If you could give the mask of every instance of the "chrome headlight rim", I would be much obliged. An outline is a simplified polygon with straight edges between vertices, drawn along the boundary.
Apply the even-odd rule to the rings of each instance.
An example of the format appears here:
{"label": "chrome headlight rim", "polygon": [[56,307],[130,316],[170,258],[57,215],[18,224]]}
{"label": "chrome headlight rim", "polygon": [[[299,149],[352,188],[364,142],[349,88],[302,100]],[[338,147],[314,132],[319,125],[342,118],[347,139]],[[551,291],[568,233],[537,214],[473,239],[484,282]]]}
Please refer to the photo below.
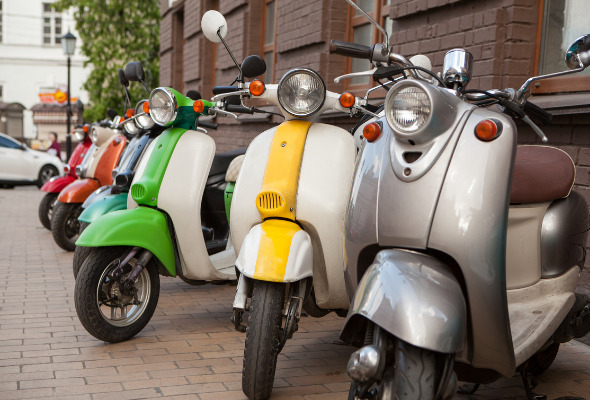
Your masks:
{"label": "chrome headlight rim", "polygon": [[138,134],[141,130],[141,129],[137,124],[135,119],[131,119],[126,121],[125,121],[123,125],[125,130],[129,135],[134,136]]}
{"label": "chrome headlight rim", "polygon": [[[277,95],[280,106],[288,113],[296,117],[307,117],[312,115],[318,112],[323,106],[326,100],[326,95],[327,89],[324,81],[319,74],[315,71],[311,69],[307,68],[295,68],[290,70],[282,77],[277,86]],[[322,94],[322,99],[320,103],[312,110],[308,112],[304,113],[299,113],[292,110],[289,106],[285,104],[280,94],[281,92],[281,88],[290,77],[299,73],[303,73],[311,76],[317,79],[317,80],[321,85],[323,89]]]}
{"label": "chrome headlight rim", "polygon": [[85,137],[86,134],[81,130],[76,129],[74,132],[74,135],[77,141],[82,142],[84,141]]}
{"label": "chrome headlight rim", "polygon": [[[178,106],[176,98],[172,92],[168,88],[164,87],[158,87],[151,92],[149,99],[149,112],[150,116],[155,123],[161,126],[168,126],[172,124],[176,120],[178,111],[177,112]],[[172,107],[171,113],[166,120],[160,120],[154,115],[157,108],[152,106],[152,101],[154,96],[160,92],[163,92],[167,96],[171,103]]]}
{"label": "chrome headlight rim", "polygon": [[[155,121],[154,121],[149,113],[144,113],[143,108],[143,104],[147,101],[149,105],[149,99],[141,99],[137,104],[135,108],[136,124],[141,128],[147,130],[151,128],[155,125]],[[143,114],[145,115],[138,115]]]}
{"label": "chrome headlight rim", "polygon": [[93,126],[90,131],[90,138],[92,143],[95,145],[98,139],[98,131],[96,127],[97,126]]}
{"label": "chrome headlight rim", "polygon": [[[427,90],[418,82],[410,80],[400,82],[391,88],[387,94],[385,101],[385,114],[388,125],[392,130],[403,137],[410,138],[418,135],[423,131],[425,127],[429,126],[432,118],[434,105],[431,93]],[[413,88],[425,96],[425,99],[428,103],[428,114],[418,126],[408,129],[401,124],[393,117],[394,105],[397,95],[404,90]]]}

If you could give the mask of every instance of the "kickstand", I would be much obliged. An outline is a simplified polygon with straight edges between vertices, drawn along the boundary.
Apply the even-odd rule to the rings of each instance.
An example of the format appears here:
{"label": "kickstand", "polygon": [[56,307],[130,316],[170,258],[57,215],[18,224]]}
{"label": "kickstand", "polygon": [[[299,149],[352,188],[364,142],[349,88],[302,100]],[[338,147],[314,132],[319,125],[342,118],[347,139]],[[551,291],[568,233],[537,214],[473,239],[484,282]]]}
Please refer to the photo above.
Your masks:
{"label": "kickstand", "polygon": [[527,374],[527,365],[525,365],[523,369],[522,368],[520,372],[524,387],[526,395],[528,400],[547,400],[547,396],[542,394],[536,394],[531,390],[537,385],[535,378],[531,377],[531,381],[530,384]]}

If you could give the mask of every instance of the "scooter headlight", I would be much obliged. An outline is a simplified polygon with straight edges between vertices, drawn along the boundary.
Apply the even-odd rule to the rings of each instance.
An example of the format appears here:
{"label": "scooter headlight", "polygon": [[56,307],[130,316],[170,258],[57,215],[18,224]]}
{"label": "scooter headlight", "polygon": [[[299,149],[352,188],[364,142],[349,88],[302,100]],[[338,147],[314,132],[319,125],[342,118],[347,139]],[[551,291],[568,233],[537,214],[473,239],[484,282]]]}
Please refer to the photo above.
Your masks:
{"label": "scooter headlight", "polygon": [[133,136],[138,134],[141,130],[137,125],[136,126],[135,120],[128,120],[123,124],[124,126],[125,131],[129,134]]}
{"label": "scooter headlight", "polygon": [[177,102],[173,93],[168,88],[160,87],[153,90],[149,99],[149,114],[155,123],[162,126],[168,126],[177,118]]}
{"label": "scooter headlight", "polygon": [[400,85],[389,92],[386,99],[386,118],[388,123],[393,130],[403,135],[411,135],[420,130],[429,120],[432,113],[432,103],[428,93],[419,86],[412,84]]}
{"label": "scooter headlight", "polygon": [[76,129],[74,132],[75,137],[77,141],[81,142],[84,140],[85,136],[85,134],[83,130],[81,129]]}
{"label": "scooter headlight", "polygon": [[142,100],[137,103],[135,110],[135,115],[138,116],[135,120],[138,126],[146,130],[152,128],[155,124],[152,118],[149,113],[145,113],[144,108],[144,103],[148,102],[148,100]]}
{"label": "scooter headlight", "polygon": [[326,88],[325,84],[321,78],[315,71],[308,69],[294,69],[286,73],[278,84],[278,99],[281,106],[290,114],[299,117],[305,117],[313,114],[319,110],[324,103],[326,95]]}

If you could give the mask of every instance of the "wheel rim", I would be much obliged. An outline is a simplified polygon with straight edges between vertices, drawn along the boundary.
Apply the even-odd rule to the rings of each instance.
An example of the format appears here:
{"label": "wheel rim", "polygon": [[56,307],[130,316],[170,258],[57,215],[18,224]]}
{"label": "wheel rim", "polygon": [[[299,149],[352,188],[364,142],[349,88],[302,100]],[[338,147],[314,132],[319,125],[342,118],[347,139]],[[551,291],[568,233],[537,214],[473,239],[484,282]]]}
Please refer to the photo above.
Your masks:
{"label": "wheel rim", "polygon": [[54,170],[50,168],[46,168],[42,170],[40,176],[41,179],[40,179],[42,183],[46,183],[49,180],[54,176],[56,175]]}
{"label": "wheel rim", "polygon": [[74,244],[79,236],[80,223],[78,218],[81,213],[81,206],[77,206],[72,208],[66,220],[65,227],[65,234],[68,239]]}
{"label": "wheel rim", "polygon": [[[99,281],[96,298],[98,308],[102,316],[109,324],[119,327],[124,327],[133,324],[143,313],[146,310],[151,293],[151,283],[148,271],[144,268],[135,282],[132,287],[133,294],[122,292],[121,284],[127,277],[130,273],[132,268],[127,268],[128,270],[117,280],[113,280],[108,276],[116,267],[112,262],[103,272]],[[129,262],[129,266],[133,267],[137,259],[133,259]]]}

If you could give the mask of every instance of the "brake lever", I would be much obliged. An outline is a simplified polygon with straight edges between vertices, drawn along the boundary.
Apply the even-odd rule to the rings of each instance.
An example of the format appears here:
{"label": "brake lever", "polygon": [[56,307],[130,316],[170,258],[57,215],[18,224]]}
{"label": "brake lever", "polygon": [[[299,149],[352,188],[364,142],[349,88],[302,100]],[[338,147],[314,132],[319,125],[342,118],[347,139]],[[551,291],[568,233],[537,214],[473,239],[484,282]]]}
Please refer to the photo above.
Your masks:
{"label": "brake lever", "polygon": [[[238,117],[237,115],[231,112],[224,110],[215,108],[211,108],[209,109],[210,113],[212,110],[215,114],[218,113],[227,116],[231,116],[237,119]],[[213,115],[214,114],[209,114],[209,115]]]}
{"label": "brake lever", "polygon": [[211,99],[212,102],[216,102],[226,97],[229,97],[238,95],[242,96],[243,95],[248,95],[250,94],[249,89],[242,89],[244,90],[240,90],[233,92],[223,93],[213,96]]}
{"label": "brake lever", "polygon": [[379,68],[374,68],[371,70],[351,73],[336,77],[334,80],[334,83],[340,83],[342,80],[356,77],[373,76],[374,72]]}

